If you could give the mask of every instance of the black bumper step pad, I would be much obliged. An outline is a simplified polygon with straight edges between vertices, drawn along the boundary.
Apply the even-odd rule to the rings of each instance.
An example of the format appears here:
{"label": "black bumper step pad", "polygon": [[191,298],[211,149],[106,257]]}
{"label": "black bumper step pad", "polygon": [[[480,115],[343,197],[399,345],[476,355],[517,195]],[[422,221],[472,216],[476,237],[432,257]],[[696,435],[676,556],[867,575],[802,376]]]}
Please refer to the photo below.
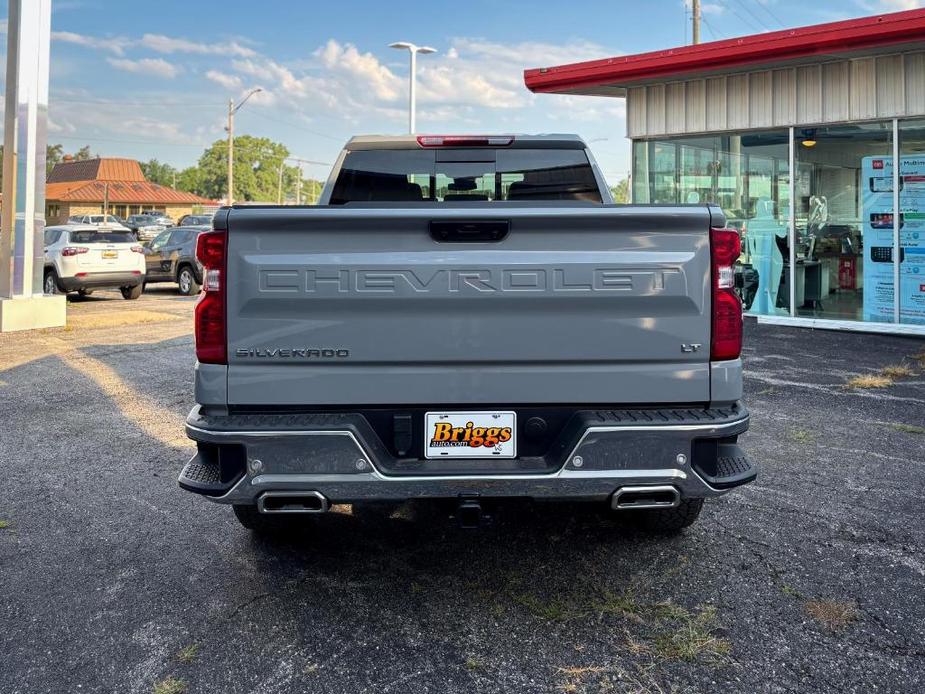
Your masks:
{"label": "black bumper step pad", "polygon": [[694,467],[700,476],[713,487],[719,489],[726,489],[742,485],[753,481],[757,476],[758,469],[747,457],[739,446],[734,443],[719,443],[716,447],[715,456],[698,456],[695,451]]}

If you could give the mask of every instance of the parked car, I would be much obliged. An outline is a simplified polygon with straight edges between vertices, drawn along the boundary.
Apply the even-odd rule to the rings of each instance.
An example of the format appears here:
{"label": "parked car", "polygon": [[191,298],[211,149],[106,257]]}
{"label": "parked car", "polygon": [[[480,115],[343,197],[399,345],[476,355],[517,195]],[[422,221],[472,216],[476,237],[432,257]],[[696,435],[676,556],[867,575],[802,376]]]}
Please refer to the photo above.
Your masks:
{"label": "parked car", "polygon": [[146,283],[177,282],[179,294],[186,296],[199,294],[203,280],[202,267],[197,261],[195,252],[197,239],[200,233],[209,228],[208,227],[177,227],[163,231],[152,241],[145,245],[144,251],[146,263]]}
{"label": "parked car", "polygon": [[207,226],[211,227],[213,215],[195,215],[192,214],[188,215],[184,215],[179,221],[178,226]]}
{"label": "parked car", "polygon": [[126,221],[126,225],[131,231],[135,232],[138,239],[142,241],[150,241],[167,228],[162,224],[156,223],[155,219],[148,215],[136,214],[138,215],[131,215]]}
{"label": "parked car", "polygon": [[119,288],[124,299],[137,299],[141,295],[145,274],[145,265],[143,249],[129,230],[119,231],[105,230],[89,225],[68,224],[48,227],[44,231],[45,249],[44,294],[65,293],[75,291],[84,296],[91,294],[96,288]]}
{"label": "parked car", "polygon": [[156,224],[160,224],[166,228],[175,226],[175,222],[168,216],[162,212],[154,210],[148,210],[141,213],[146,216],[153,218]]}
{"label": "parked car", "polygon": [[733,266],[740,253],[739,237],[717,205],[653,206],[616,205],[584,141],[574,135],[367,137],[350,140],[315,208],[224,207],[197,243],[207,280],[195,313],[197,401],[185,428],[199,450],[179,476],[180,487],[232,506],[241,525],[259,532],[275,530],[285,519],[326,511],[336,504],[386,506],[412,499],[449,503],[463,525],[479,525],[484,508],[511,498],[589,502],[637,519],[656,531],[676,532],[696,521],[704,501],[755,479],[757,470],[736,441],[750,423],[742,398],[742,305],[735,292]]}
{"label": "parked car", "polygon": [[95,215],[77,215],[69,217],[68,224],[80,224],[92,226],[100,230],[117,231],[131,231],[128,227],[122,224],[119,218],[113,215],[93,214]]}

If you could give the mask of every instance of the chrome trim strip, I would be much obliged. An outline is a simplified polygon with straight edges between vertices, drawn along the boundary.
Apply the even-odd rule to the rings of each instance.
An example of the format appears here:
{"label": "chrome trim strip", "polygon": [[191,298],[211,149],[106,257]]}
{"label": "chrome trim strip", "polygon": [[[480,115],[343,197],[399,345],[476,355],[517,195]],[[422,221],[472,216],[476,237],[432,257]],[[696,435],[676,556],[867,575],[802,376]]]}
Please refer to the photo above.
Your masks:
{"label": "chrome trim strip", "polygon": [[[287,514],[324,513],[328,511],[330,507],[328,499],[322,494],[316,491],[268,491],[261,494],[257,500],[257,508],[260,513],[271,514]],[[294,497],[314,496],[319,502],[319,509],[291,509],[267,510],[265,503],[267,498]]]}
{"label": "chrome trim strip", "polygon": [[[652,486],[632,486],[622,487],[616,490],[612,496],[610,505],[612,510],[626,510],[660,508],[672,508],[677,507],[680,503],[680,493],[676,487],[669,485],[654,485]],[[671,502],[660,502],[636,504],[631,503],[623,506],[619,504],[620,498],[625,494],[642,493],[667,492],[673,494]]]}

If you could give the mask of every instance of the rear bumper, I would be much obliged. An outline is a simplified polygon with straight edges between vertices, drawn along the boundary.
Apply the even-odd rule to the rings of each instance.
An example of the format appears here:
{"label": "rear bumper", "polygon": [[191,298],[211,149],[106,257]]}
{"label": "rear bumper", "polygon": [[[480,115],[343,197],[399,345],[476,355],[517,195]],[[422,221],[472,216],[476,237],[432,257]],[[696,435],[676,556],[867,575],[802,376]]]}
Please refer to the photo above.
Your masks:
{"label": "rear bumper", "polygon": [[198,406],[188,415],[186,434],[198,443],[198,452],[183,469],[178,480],[181,487],[221,503],[254,504],[264,492],[297,492],[318,493],[331,503],[465,497],[527,497],[537,499],[605,501],[619,489],[630,486],[673,486],[684,499],[712,497],[753,480],[758,472],[739,447],[736,438],[748,428],[749,414],[740,402],[730,407],[700,409],[579,411],[575,416],[579,424],[570,439],[555,452],[557,462],[549,472],[520,471],[515,460],[502,470],[497,460],[487,461],[484,469],[440,474],[433,461],[420,461],[420,466],[399,466],[362,416],[348,413],[316,414],[204,415]]}
{"label": "rear bumper", "polygon": [[66,277],[60,277],[58,281],[62,289],[66,291],[73,291],[90,288],[123,287],[133,287],[142,283],[145,278],[144,274],[136,274],[132,272],[93,272],[82,276]]}

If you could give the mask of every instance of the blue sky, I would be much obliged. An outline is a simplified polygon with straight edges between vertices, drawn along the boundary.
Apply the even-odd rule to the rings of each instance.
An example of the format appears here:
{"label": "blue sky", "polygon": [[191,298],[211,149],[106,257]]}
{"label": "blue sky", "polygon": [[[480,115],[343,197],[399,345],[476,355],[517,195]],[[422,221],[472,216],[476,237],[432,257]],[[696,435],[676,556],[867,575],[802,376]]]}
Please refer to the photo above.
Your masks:
{"label": "blue sky", "polygon": [[[402,133],[407,125],[407,53],[386,48],[389,42],[404,40],[436,47],[439,53],[419,58],[418,131],[428,132],[577,132],[587,139],[611,182],[625,176],[630,165],[622,100],[530,94],[521,82],[524,68],[665,48],[690,40],[684,0],[542,2],[473,0],[463,3],[376,1],[310,2],[202,0],[53,0],[50,120],[49,140],[75,149],[86,143],[99,155],[159,159],[181,167],[194,163],[205,146],[223,136],[227,100],[258,86],[265,89],[239,112],[235,131],[282,141],[296,157],[331,163],[345,140],[355,133]],[[704,41],[921,6],[924,0],[704,0]],[[317,178],[327,173],[320,165],[310,173]]]}

